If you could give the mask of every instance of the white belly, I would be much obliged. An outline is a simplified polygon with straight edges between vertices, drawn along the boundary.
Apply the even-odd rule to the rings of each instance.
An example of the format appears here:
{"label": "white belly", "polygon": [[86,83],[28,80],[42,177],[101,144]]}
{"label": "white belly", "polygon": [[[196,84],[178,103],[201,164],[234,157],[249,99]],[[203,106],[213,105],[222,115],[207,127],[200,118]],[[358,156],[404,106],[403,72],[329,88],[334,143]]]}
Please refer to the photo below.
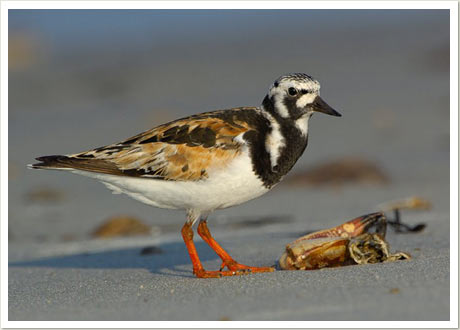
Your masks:
{"label": "white belly", "polygon": [[204,213],[240,204],[260,196],[270,190],[263,186],[262,181],[255,175],[248,155],[242,154],[229,164],[227,168],[220,171],[210,171],[208,179],[199,181],[169,181],[147,178],[140,178],[102,174],[75,170],[73,172],[98,179],[115,193],[124,193],[135,199],[147,204],[162,208],[193,210],[199,211]]}

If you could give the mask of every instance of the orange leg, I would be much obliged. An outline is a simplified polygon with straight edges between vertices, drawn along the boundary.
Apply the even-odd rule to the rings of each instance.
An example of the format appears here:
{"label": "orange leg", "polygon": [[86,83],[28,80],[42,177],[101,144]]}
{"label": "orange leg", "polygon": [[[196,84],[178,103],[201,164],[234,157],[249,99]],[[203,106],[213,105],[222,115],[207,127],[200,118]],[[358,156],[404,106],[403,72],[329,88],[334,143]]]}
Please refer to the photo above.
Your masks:
{"label": "orange leg", "polygon": [[197,253],[195,246],[193,242],[193,237],[192,222],[186,222],[183,227],[181,232],[192,262],[193,266],[193,273],[199,278],[216,278],[224,276],[240,275],[244,272],[238,271],[206,271],[203,267]]}
{"label": "orange leg", "polygon": [[270,267],[252,267],[237,263],[215,240],[212,236],[207,226],[207,220],[201,220],[198,226],[197,231],[201,237],[216,253],[223,261],[221,268],[221,272],[224,267],[227,267],[230,271],[246,273],[249,272],[271,272],[275,270],[274,268]]}

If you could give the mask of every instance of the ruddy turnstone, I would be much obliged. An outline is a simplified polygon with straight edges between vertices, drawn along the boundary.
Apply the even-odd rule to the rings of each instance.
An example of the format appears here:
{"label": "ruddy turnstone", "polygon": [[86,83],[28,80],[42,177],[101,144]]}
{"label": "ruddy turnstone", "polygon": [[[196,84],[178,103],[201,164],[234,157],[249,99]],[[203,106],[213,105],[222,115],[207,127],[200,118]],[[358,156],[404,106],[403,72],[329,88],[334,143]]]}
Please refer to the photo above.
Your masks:
{"label": "ruddy turnstone", "polygon": [[[273,267],[252,267],[237,263],[213,238],[207,226],[207,217],[213,211],[240,204],[260,196],[267,192],[282,180],[305,150],[308,139],[308,122],[314,111],[336,116],[342,116],[319,97],[320,83],[307,74],[297,73],[281,76],[270,87],[260,107],[245,107],[201,113],[164,124],[117,143],[76,154],[46,156],[35,158],[40,162],[29,166],[33,168],[65,170],[98,179],[115,193],[124,193],[141,202],[161,208],[184,209],[187,213],[187,219],[182,229],[182,235],[192,261],[194,274],[198,277],[215,277],[237,275],[253,272],[273,272]],[[223,261],[220,271],[208,271],[203,268],[194,245],[192,226],[200,219],[197,231],[201,237],[217,254]]]}

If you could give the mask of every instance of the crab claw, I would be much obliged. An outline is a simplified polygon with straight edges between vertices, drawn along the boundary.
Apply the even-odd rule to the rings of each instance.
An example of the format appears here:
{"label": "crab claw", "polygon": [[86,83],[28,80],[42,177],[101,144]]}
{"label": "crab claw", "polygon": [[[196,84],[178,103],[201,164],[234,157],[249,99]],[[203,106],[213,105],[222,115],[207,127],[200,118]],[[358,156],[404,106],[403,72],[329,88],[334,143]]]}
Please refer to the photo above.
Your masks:
{"label": "crab claw", "polygon": [[300,241],[296,243],[291,243],[286,246],[286,251],[279,260],[280,268],[287,270],[308,270],[344,265],[349,258],[348,246],[349,238],[331,237],[322,237],[313,239]]}
{"label": "crab claw", "polygon": [[386,220],[385,216],[383,212],[377,212],[364,215],[356,218],[338,226],[331,228],[319,231],[314,232],[306,235],[294,241],[293,244],[300,241],[326,237],[337,237],[350,238],[358,236],[364,233],[369,232],[374,226],[376,232],[385,237],[386,229]]}

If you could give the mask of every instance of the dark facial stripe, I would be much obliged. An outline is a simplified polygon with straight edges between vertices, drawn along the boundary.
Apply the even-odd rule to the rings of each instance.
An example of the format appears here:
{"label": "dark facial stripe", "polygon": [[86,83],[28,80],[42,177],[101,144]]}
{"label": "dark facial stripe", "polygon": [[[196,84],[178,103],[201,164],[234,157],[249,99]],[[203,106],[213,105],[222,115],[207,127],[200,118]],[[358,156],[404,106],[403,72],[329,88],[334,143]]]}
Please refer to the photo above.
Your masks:
{"label": "dark facial stripe", "polygon": [[285,96],[283,100],[283,104],[285,105],[288,110],[290,119],[292,120],[296,120],[300,118],[302,116],[303,112],[297,107],[296,102],[298,99],[297,97],[293,97]]}

